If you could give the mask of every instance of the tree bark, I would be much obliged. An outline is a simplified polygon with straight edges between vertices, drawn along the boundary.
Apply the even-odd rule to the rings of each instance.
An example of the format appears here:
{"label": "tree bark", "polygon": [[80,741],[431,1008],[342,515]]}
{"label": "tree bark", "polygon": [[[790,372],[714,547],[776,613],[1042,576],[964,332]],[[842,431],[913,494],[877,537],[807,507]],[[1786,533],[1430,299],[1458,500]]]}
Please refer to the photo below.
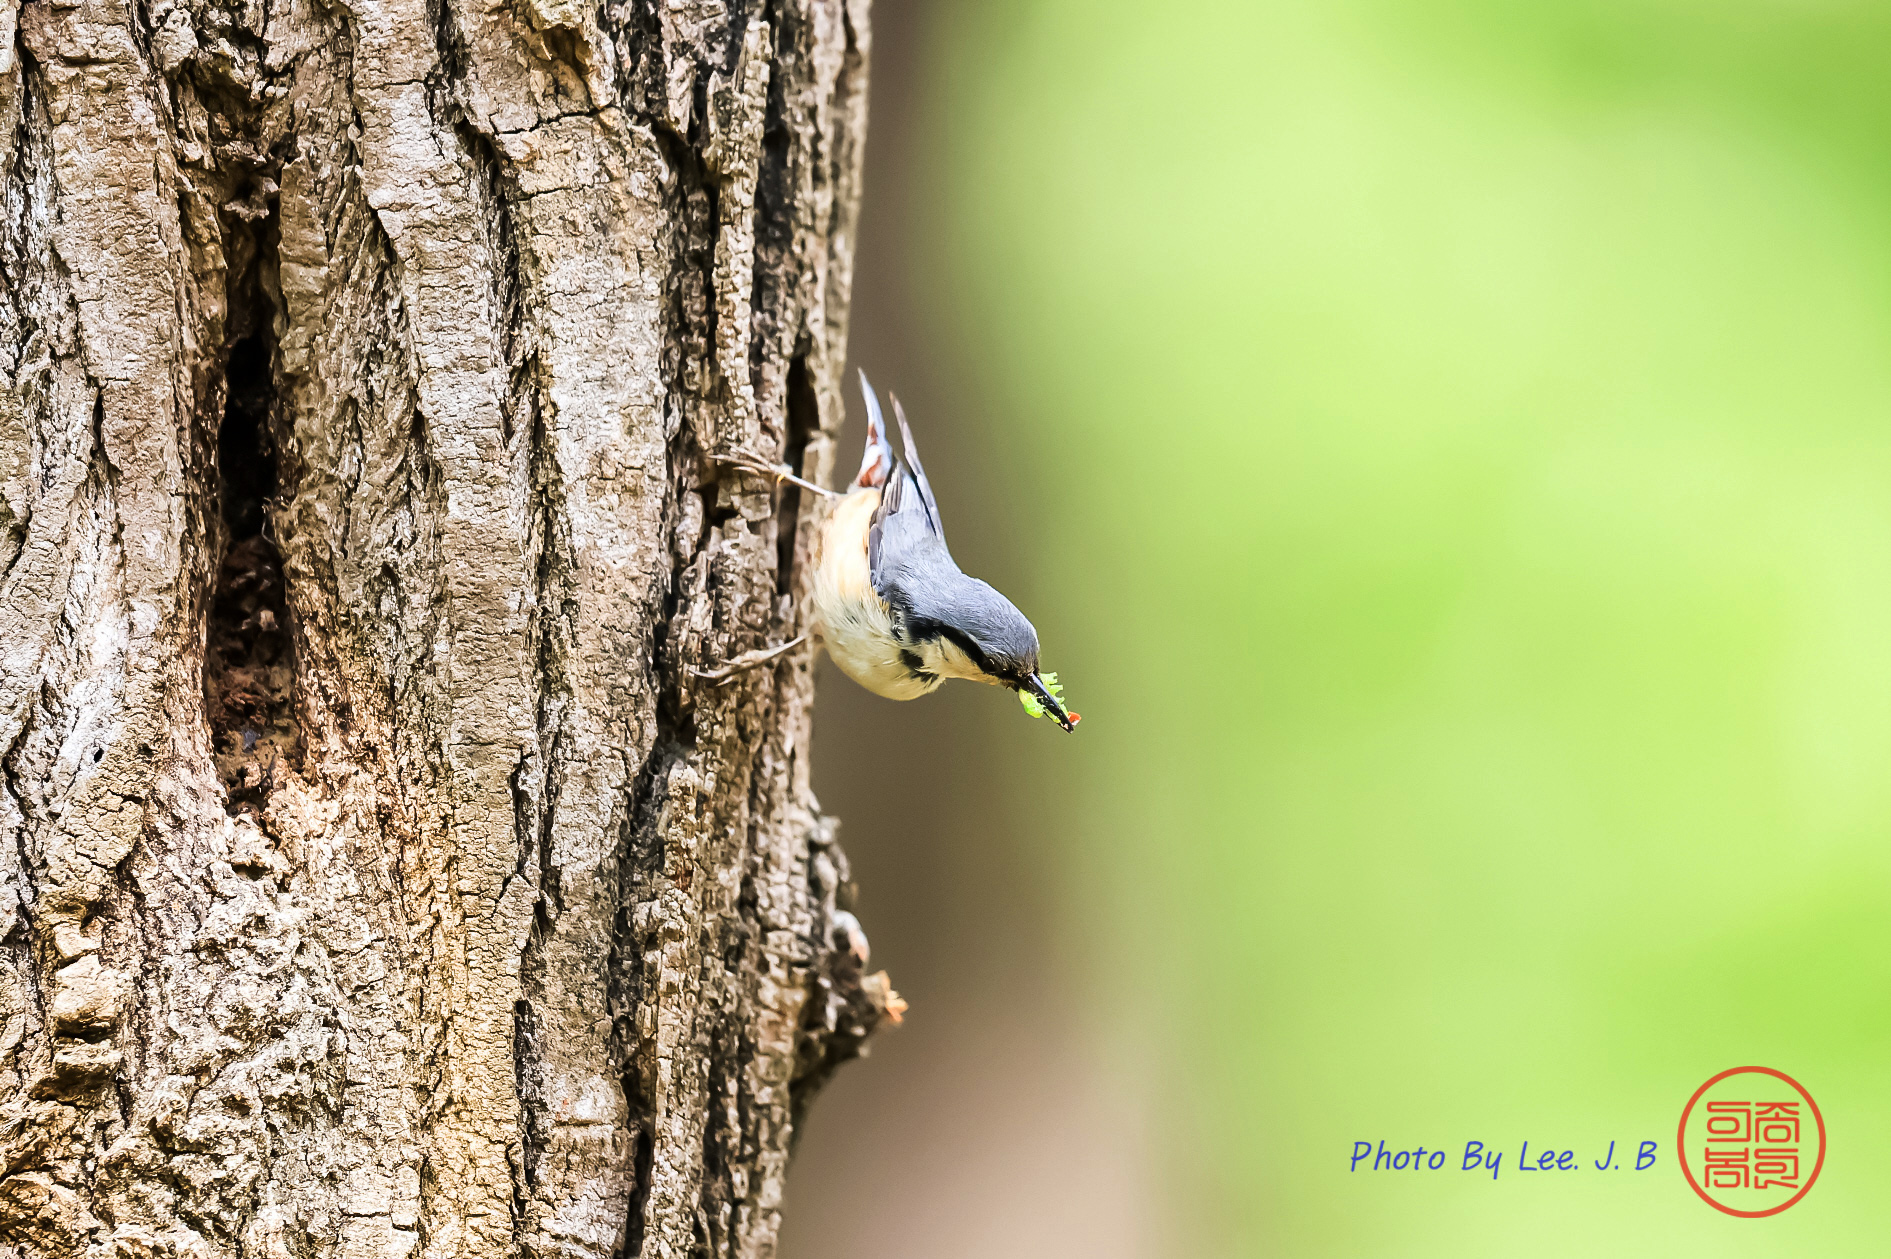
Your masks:
{"label": "tree bark", "polygon": [[868,0],[30,0],[0,0],[0,372],[0,1256],[770,1255],[792,1133],[806,1098],[886,1012],[889,990],[845,951],[846,865],[807,785],[811,660],[806,648],[719,686],[691,672],[800,633],[814,498],[725,461],[758,455],[823,479],[832,465],[865,111]]}

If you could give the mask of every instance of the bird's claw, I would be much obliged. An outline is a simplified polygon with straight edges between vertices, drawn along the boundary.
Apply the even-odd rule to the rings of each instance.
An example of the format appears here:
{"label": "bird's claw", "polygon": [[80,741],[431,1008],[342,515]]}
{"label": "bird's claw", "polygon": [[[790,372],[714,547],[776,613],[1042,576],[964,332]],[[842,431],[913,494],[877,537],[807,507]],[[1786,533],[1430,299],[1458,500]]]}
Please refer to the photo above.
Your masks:
{"label": "bird's claw", "polygon": [[763,475],[771,476],[778,481],[785,481],[820,495],[832,498],[841,496],[838,492],[816,484],[795,474],[787,464],[773,462],[756,453],[743,449],[737,449],[717,454],[713,458],[729,466]]}
{"label": "bird's claw", "polygon": [[697,678],[716,683],[725,682],[741,674],[771,662],[806,642],[810,636],[805,632],[788,641],[773,647],[745,652],[712,669],[701,669],[690,666],[689,672]]}

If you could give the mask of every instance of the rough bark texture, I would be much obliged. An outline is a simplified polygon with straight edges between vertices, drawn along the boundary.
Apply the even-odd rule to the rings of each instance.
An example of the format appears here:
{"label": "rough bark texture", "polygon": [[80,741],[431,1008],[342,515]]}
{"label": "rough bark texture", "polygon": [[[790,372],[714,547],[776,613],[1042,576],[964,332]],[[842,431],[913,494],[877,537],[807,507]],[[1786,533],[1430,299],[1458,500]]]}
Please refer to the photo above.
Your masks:
{"label": "rough bark texture", "polygon": [[864,115],[867,0],[31,0],[0,6],[0,999],[0,1256],[768,1255],[796,1112],[885,1010],[884,986],[833,944],[846,867],[806,785],[811,671],[806,650],[717,688],[689,672],[805,630],[803,575],[815,502],[717,459],[745,451],[824,477],[831,465]]}

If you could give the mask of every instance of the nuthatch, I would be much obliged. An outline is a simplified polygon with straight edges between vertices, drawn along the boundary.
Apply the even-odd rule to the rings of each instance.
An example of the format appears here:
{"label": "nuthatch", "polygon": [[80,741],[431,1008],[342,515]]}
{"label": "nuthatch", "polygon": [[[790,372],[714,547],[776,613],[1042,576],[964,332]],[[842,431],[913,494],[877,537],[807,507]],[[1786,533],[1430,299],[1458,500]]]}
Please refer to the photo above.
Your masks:
{"label": "nuthatch", "polygon": [[910,700],[934,691],[948,678],[964,678],[1029,694],[1067,732],[1077,723],[1039,673],[1039,641],[1031,622],[993,586],[962,573],[948,550],[937,505],[898,398],[892,401],[905,456],[893,452],[877,398],[863,371],[860,380],[869,418],[865,456],[851,490],[835,504],[819,530],[814,551],[813,628],[839,669],[866,689],[893,700]]}

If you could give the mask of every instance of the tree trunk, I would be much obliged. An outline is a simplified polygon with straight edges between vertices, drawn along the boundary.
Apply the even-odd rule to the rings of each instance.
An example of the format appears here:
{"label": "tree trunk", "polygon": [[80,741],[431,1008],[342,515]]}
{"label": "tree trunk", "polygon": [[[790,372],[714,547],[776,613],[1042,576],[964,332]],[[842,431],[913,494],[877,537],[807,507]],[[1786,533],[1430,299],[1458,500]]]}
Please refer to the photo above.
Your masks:
{"label": "tree trunk", "polygon": [[725,461],[742,451],[826,477],[837,423],[866,88],[866,0],[334,0],[0,0],[0,321],[0,1092],[0,1253],[58,1256],[769,1255],[798,1108],[885,1012],[888,990],[834,942],[846,867],[807,787],[811,661],[806,648],[719,686],[691,672],[800,633],[814,498]]}

